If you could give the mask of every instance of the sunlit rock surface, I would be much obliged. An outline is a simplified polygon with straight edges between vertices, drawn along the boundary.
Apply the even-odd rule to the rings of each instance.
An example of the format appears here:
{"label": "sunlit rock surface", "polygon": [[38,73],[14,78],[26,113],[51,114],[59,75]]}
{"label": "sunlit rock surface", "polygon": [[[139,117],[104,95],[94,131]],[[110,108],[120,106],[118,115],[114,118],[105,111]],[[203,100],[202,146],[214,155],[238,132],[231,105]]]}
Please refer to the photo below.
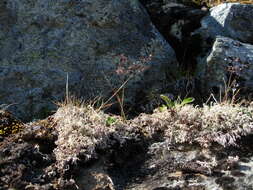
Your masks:
{"label": "sunlit rock surface", "polygon": [[162,88],[167,77],[171,77],[177,69],[177,63],[173,49],[163,38],[152,24],[147,13],[138,1],[126,0],[115,1],[111,0],[66,1],[60,0],[53,1],[49,0],[41,1],[33,0],[29,1],[23,0],[8,0],[0,2],[0,104],[14,104],[9,109],[18,117],[27,120],[44,117],[50,113],[54,107],[53,102],[63,99],[68,75],[68,92],[80,97],[89,98],[99,96],[112,96],[114,90],[120,87],[130,76],[134,75],[125,87],[125,101],[133,102],[138,91],[150,89],[154,90]]}

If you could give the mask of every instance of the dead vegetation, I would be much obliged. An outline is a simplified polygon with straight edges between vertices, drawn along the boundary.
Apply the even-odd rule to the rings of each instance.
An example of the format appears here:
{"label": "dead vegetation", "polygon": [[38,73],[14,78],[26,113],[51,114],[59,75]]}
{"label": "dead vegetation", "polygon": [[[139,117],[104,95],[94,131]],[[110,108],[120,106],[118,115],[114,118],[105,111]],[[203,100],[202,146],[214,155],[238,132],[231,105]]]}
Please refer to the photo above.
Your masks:
{"label": "dead vegetation", "polygon": [[200,5],[205,3],[206,4],[211,7],[218,5],[222,3],[234,3],[249,4],[253,4],[253,1],[251,0],[193,0],[195,3]]}
{"label": "dead vegetation", "polygon": [[[79,107],[70,104],[59,108],[54,117],[56,124],[55,129],[58,134],[58,138],[56,142],[57,147],[54,151],[58,165],[58,169],[62,170],[66,169],[68,164],[73,165],[81,159],[86,162],[97,156],[96,147],[102,147],[102,149],[109,149],[112,144],[109,138],[113,135],[122,145],[128,139],[138,139],[138,136],[144,136],[151,139],[158,133],[163,134],[160,138],[164,138],[169,145],[184,143],[193,144],[198,144],[203,147],[211,146],[214,142],[226,147],[226,146],[235,145],[238,139],[253,132],[253,107],[243,107],[238,105],[222,104],[205,105],[202,107],[195,107],[191,105],[187,105],[180,107],[175,107],[161,112],[157,109],[154,114],[142,114],[134,119],[125,121],[118,116],[111,116],[93,108],[91,105],[83,105]],[[112,122],[108,122],[108,118],[113,118]]]}
{"label": "dead vegetation", "polygon": [[[18,187],[18,189],[46,189],[47,185],[55,189],[63,189],[78,186],[75,180],[79,179],[80,175],[75,173],[80,168],[86,164],[96,160],[100,160],[106,155],[110,155],[107,159],[114,155],[112,160],[106,160],[115,164],[122,164],[121,168],[128,162],[132,164],[137,164],[131,158],[138,153],[142,159],[143,155],[147,154],[147,150],[141,150],[131,152],[135,148],[136,144],[140,147],[149,147],[150,154],[162,150],[168,150],[171,148],[186,144],[205,149],[211,149],[214,144],[224,148],[236,145],[240,138],[253,134],[253,107],[249,106],[245,107],[237,104],[221,103],[215,103],[198,107],[191,105],[177,106],[169,108],[163,111],[156,109],[153,114],[142,114],[135,118],[130,120],[124,120],[121,116],[109,115],[91,105],[75,100],[70,101],[61,105],[55,114],[44,120],[33,122],[25,125],[22,131],[9,137],[5,137],[0,144],[0,148],[6,151],[0,152],[1,164],[0,186],[9,187]],[[18,175],[16,182],[12,181],[12,176],[9,171],[18,171],[12,174]],[[23,170],[16,169],[22,166]],[[23,160],[28,160],[24,164]],[[113,168],[119,172],[119,169]],[[30,171],[29,175],[26,171]]]}

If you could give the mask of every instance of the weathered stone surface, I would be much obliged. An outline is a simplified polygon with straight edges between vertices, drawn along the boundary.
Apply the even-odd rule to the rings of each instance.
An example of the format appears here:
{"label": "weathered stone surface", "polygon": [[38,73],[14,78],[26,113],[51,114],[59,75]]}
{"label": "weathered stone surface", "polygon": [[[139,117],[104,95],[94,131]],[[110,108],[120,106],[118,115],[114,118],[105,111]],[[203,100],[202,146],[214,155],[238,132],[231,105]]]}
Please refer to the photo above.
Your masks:
{"label": "weathered stone surface", "polygon": [[246,4],[232,3],[226,3],[218,5],[210,10],[210,14],[202,19],[201,23],[202,27],[198,31],[206,38],[210,38],[214,39],[218,35],[229,37],[240,41],[245,43],[249,43],[253,44],[253,5]]}
{"label": "weathered stone surface", "polygon": [[[156,30],[142,6],[137,1],[127,0],[90,0],[72,1],[59,0],[53,1],[49,0],[41,1],[33,0],[29,1],[21,0],[8,0],[0,2],[0,103],[15,104],[9,108],[18,116],[23,119],[42,117],[50,112],[54,106],[52,102],[64,98],[67,73],[70,93],[87,98],[102,95],[111,95],[113,90],[121,85],[131,73],[135,73],[135,77],[128,82],[125,92],[126,101],[133,101],[138,89],[160,89],[166,80],[166,75],[170,77],[177,67],[174,51]],[[121,73],[123,67],[127,72],[127,76]],[[146,71],[136,73],[137,69]],[[150,56],[148,61],[142,61]],[[122,59],[123,55],[128,59]]]}
{"label": "weathered stone surface", "polygon": [[[220,92],[224,92],[224,86],[230,84],[232,88],[239,89],[244,95],[251,96],[253,88],[253,74],[253,45],[246,44],[229,38],[223,37],[217,37],[211,52],[207,58],[203,58],[199,63],[198,74],[200,78],[202,93],[210,93],[219,94]],[[237,81],[233,85],[232,84],[233,81]]]}

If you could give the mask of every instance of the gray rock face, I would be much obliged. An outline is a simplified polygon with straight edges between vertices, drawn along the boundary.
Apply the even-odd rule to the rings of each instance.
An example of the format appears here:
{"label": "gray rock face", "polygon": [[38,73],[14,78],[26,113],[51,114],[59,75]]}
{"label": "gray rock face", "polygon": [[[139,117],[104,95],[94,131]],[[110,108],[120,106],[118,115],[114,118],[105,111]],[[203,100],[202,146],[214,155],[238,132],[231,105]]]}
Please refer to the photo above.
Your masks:
{"label": "gray rock face", "polygon": [[220,89],[224,92],[224,84],[232,83],[233,80],[237,81],[234,84],[237,89],[241,89],[242,92],[247,92],[248,95],[252,94],[253,90],[253,45],[246,44],[229,38],[223,37],[217,37],[210,54],[207,58],[202,59],[198,67],[199,71],[198,72],[202,82],[201,87],[203,92],[211,93],[209,92],[219,93]]}
{"label": "gray rock face", "polygon": [[58,0],[54,1],[48,0],[41,1],[33,0],[29,1],[21,0],[8,0],[0,2],[0,104],[15,104],[9,108],[18,116],[23,119],[30,119],[34,117],[43,117],[43,113],[49,112],[53,106],[52,102],[64,98],[67,73],[69,77],[69,89],[71,93],[87,98],[102,95],[111,95],[113,90],[121,85],[132,73],[134,77],[127,83],[125,93],[126,101],[133,101],[138,89],[150,89],[154,90],[161,88],[167,77],[177,69],[177,63],[173,49],[164,40],[152,24],[147,14],[138,1],[128,0],[88,0],[74,1]]}
{"label": "gray rock face", "polygon": [[202,27],[199,31],[203,36],[208,37],[215,38],[215,36],[220,35],[232,38],[240,41],[245,43],[249,43],[253,44],[253,5],[249,5],[234,3],[224,3],[226,4],[221,4],[211,9],[210,14],[202,19],[201,23]]}

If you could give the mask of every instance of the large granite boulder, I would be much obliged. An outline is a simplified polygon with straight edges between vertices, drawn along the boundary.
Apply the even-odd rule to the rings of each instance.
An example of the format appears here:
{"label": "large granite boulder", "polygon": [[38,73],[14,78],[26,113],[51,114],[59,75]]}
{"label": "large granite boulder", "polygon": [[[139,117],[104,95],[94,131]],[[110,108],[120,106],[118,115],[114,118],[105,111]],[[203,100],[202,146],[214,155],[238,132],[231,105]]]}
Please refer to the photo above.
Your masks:
{"label": "large granite boulder", "polygon": [[246,44],[226,37],[217,37],[212,49],[211,53],[206,57],[201,60],[198,66],[198,74],[200,78],[201,86],[202,93],[211,93],[218,94],[225,91],[225,85],[227,88],[234,88],[234,90],[240,90],[241,93],[248,96],[252,96],[253,88],[253,45]]}
{"label": "large granite boulder", "polygon": [[205,37],[205,39],[209,38],[211,39],[215,39],[215,37],[219,35],[229,37],[240,41],[246,43],[253,43],[253,5],[248,4],[230,3],[224,3],[212,8],[209,15],[203,18],[201,22],[202,27],[198,31],[201,35]]}
{"label": "large granite boulder", "polygon": [[177,69],[177,63],[173,49],[163,38],[152,24],[147,13],[138,1],[128,0],[89,0],[73,1],[57,0],[53,1],[49,0],[40,1],[34,0],[29,1],[23,0],[6,0],[0,2],[0,104],[14,104],[9,108],[19,117],[26,120],[38,117],[43,117],[51,111],[54,106],[52,102],[64,98],[66,82],[68,74],[68,90],[77,96],[87,98],[103,95],[104,97],[112,95],[113,91],[118,88],[132,75],[132,79],[125,85],[125,101],[132,102],[140,89],[149,89],[156,90],[162,87],[168,76],[171,77]]}

